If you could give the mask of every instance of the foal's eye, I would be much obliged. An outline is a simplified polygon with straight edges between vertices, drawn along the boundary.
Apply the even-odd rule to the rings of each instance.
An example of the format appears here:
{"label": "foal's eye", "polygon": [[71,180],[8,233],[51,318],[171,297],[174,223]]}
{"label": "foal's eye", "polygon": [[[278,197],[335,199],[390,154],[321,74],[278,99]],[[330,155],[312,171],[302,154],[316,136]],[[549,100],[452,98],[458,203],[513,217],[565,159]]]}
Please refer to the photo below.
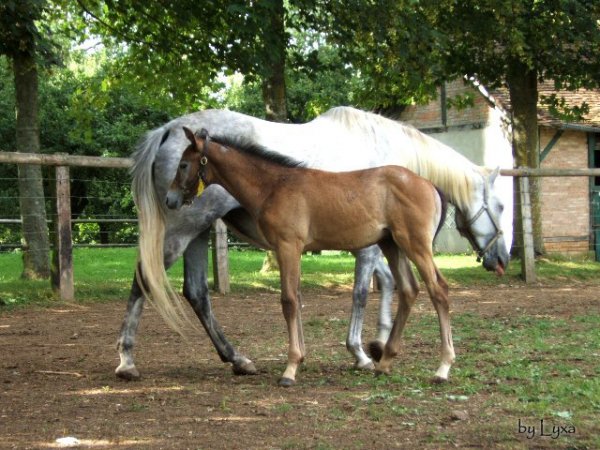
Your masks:
{"label": "foal's eye", "polygon": [[179,166],[180,171],[181,170],[184,170],[188,168],[188,163],[186,162],[181,162]]}

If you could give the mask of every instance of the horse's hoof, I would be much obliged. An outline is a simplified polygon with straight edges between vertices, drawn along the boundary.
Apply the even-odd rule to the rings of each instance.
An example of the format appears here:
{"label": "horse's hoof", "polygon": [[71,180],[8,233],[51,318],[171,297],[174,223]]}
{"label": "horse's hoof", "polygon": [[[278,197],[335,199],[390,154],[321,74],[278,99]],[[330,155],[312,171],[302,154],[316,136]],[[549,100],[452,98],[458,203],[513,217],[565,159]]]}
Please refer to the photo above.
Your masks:
{"label": "horse's hoof", "polygon": [[251,361],[247,361],[239,364],[233,364],[232,369],[233,373],[236,375],[256,375],[258,372],[256,368],[252,362]]}
{"label": "horse's hoof", "polygon": [[138,370],[134,367],[130,368],[124,369],[121,369],[117,368],[115,372],[116,376],[121,379],[128,381],[137,381],[141,379],[141,376]]}
{"label": "horse's hoof", "polygon": [[285,377],[281,377],[278,383],[280,387],[290,387],[294,385],[295,384],[295,380]]}
{"label": "horse's hoof", "polygon": [[384,345],[379,341],[373,341],[368,344],[368,351],[370,356],[376,361],[380,361],[383,355],[383,351]]}
{"label": "horse's hoof", "polygon": [[373,361],[367,361],[361,363],[357,362],[355,363],[354,368],[358,370],[367,371],[373,371],[375,368]]}
{"label": "horse's hoof", "polygon": [[446,383],[448,382],[448,378],[444,378],[439,376],[434,376],[431,381],[432,384],[441,384]]}

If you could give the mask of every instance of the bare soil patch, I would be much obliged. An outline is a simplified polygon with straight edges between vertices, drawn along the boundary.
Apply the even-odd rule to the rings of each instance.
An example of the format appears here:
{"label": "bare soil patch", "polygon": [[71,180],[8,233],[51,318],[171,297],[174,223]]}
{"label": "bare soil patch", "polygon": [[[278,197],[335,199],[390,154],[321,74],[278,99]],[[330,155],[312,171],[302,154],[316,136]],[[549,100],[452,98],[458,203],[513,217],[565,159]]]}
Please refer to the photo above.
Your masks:
{"label": "bare soil patch", "polygon": [[[499,395],[497,385],[474,395],[465,403],[436,402],[436,393],[416,399],[403,393],[419,387],[399,384],[393,388],[398,414],[378,414],[378,406],[390,400],[384,396],[373,396],[372,386],[364,382],[366,375],[355,371],[344,344],[350,308],[350,291],[305,291],[303,316],[308,354],[294,387],[287,389],[277,387],[277,380],[285,366],[287,336],[277,294],[215,296],[212,303],[229,339],[257,364],[258,376],[236,377],[219,359],[204,332],[196,332],[192,343],[187,343],[170,331],[150,307],[144,312],[135,353],[142,380],[134,382],[119,381],[113,373],[119,361],[115,345],[126,303],[58,304],[48,308],[33,307],[0,312],[0,448],[58,448],[57,438],[76,437],[82,448],[247,449],[308,448],[443,448],[449,446],[475,448],[500,448],[529,447],[530,442],[517,435],[517,419],[502,417],[502,406],[490,401]],[[600,302],[596,287],[574,286],[533,287],[507,287],[502,288],[452,289],[453,314],[469,313],[483,317],[513,317],[523,315],[568,319],[600,311]],[[393,370],[400,375],[418,360],[435,372],[439,341],[416,341],[399,356]],[[368,309],[368,318],[363,335],[365,342],[374,337],[377,301],[374,297]],[[426,295],[421,294],[413,315],[433,314],[433,309]],[[569,442],[549,439],[535,441],[536,447],[559,448]],[[414,317],[408,323],[407,332],[418,336],[420,331],[411,327]],[[456,367],[461,365],[461,347],[458,343]]]}

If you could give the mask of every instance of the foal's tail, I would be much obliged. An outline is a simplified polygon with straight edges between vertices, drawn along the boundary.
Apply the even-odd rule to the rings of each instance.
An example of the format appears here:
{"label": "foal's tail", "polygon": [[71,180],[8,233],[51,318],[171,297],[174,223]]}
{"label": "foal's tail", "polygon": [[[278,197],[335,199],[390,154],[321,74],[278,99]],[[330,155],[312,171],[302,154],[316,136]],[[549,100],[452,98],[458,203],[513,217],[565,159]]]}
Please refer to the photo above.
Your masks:
{"label": "foal's tail", "polygon": [[442,190],[438,186],[434,186],[440,199],[441,203],[441,215],[439,223],[435,233],[434,238],[435,239],[439,233],[444,224],[446,219],[448,206],[448,202],[446,196]]}

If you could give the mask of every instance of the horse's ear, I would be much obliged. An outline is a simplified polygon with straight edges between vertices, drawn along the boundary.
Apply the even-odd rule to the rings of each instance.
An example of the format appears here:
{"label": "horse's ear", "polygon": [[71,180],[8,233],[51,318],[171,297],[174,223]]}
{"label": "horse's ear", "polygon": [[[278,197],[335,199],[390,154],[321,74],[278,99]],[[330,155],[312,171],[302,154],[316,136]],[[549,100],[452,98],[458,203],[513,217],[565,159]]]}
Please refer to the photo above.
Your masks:
{"label": "horse's ear", "polygon": [[184,126],[183,129],[186,136],[194,146],[196,146],[196,142],[194,134],[190,129]]}
{"label": "horse's ear", "polygon": [[195,137],[201,139],[206,140],[208,136],[208,131],[204,128],[200,129],[202,130],[196,132]]}
{"label": "horse's ear", "polygon": [[496,169],[493,170],[489,177],[489,183],[491,187],[494,184],[495,180],[499,174],[500,170],[500,169],[499,165]]}

